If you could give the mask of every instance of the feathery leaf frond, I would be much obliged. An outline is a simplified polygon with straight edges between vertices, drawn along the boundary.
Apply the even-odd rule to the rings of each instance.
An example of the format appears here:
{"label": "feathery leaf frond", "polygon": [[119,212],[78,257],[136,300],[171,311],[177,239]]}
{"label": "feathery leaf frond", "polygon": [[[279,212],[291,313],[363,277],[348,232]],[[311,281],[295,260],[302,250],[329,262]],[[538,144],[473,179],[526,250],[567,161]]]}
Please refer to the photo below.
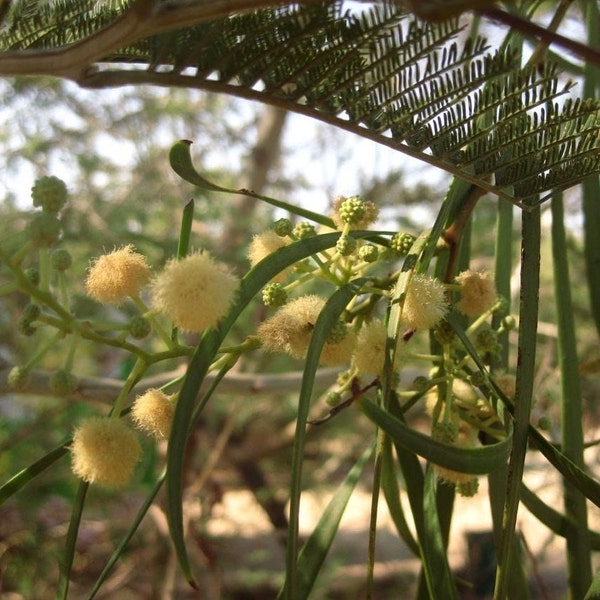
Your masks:
{"label": "feathery leaf frond", "polygon": [[[570,82],[561,83],[557,69],[549,63],[542,71],[521,65],[519,56],[508,48],[492,52],[485,40],[466,38],[458,19],[433,23],[418,20],[405,10],[386,4],[348,8],[336,1],[257,9],[204,20],[199,12],[195,22],[144,37],[144,24],[132,29],[110,53],[98,56],[93,65],[83,65],[76,78],[83,86],[98,87],[137,83],[198,88],[259,100],[314,117],[381,143],[446,170],[527,208],[541,203],[552,190],[565,188],[600,170],[600,101],[572,99]],[[58,1],[30,16],[31,1],[22,3],[30,7],[0,35],[0,49],[63,47],[110,26],[126,7],[127,2],[97,3],[88,0]],[[168,4],[171,16],[188,3],[174,2]],[[156,10],[167,5],[159,2],[153,16],[158,23]],[[137,0],[130,7],[138,6],[149,0]]]}

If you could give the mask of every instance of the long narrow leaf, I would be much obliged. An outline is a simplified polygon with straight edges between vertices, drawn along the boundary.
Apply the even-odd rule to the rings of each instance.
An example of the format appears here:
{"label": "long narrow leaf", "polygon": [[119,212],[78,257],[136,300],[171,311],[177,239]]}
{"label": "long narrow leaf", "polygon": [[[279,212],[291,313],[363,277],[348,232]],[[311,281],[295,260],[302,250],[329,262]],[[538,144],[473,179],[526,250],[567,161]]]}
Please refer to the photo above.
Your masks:
{"label": "long narrow leaf", "polygon": [[70,579],[79,529],[80,524],[86,497],[89,486],[88,482],[80,482],[78,489],[72,508],[71,518],[65,541],[65,549],[62,555],[60,563],[60,574],[56,599],[67,600]]}
{"label": "long narrow leaf", "polygon": [[371,401],[363,398],[359,401],[361,408],[365,414],[388,434],[396,444],[444,468],[471,474],[486,474],[504,465],[509,456],[511,445],[511,436],[494,444],[473,448],[449,446],[411,428]]}
{"label": "long narrow leaf", "polygon": [[88,596],[89,600],[94,598],[102,585],[106,580],[112,569],[122,556],[126,548],[148,511],[164,482],[166,473],[164,471],[159,477],[151,491],[138,511],[125,535],[118,546],[113,553],[100,574]]}
{"label": "long narrow leaf", "polygon": [[[559,364],[561,376],[561,424],[562,452],[580,467],[584,468],[583,400],[582,396],[575,333],[575,323],[573,313],[568,262],[568,253],[564,221],[564,208],[562,194],[556,191],[551,198],[552,224],[552,248],[554,279],[554,293],[557,311]],[[591,583],[592,575],[590,544],[587,525],[588,520],[586,501],[585,497],[566,477],[563,481],[563,492],[566,515],[579,524],[579,530],[570,529],[567,538],[567,560],[571,593],[574,598],[582,597]]]}
{"label": "long narrow leaf", "polygon": [[311,591],[333,541],[337,533],[341,519],[345,511],[348,502],[373,451],[371,446],[362,455],[349,472],[329,503],[312,533],[307,540],[299,554],[297,562],[298,575],[296,591],[298,599],[307,599]]}
{"label": "long narrow leaf", "polygon": [[433,556],[435,561],[431,566],[435,573],[433,580],[428,582],[430,595],[433,600],[440,598],[451,600],[458,600],[458,594],[447,558],[445,543],[438,514],[436,487],[437,478],[431,465],[427,465],[425,476],[424,499],[425,534],[420,541],[426,548],[424,553],[430,561]]}
{"label": "long narrow leaf", "polygon": [[180,140],[173,145],[170,151],[169,159],[171,168],[183,179],[189,183],[209,191],[241,195],[260,200],[276,207],[329,227],[335,227],[332,219],[323,215],[283,201],[259,194],[251,190],[243,189],[231,189],[222,187],[209,181],[197,172],[193,165],[191,157],[191,146],[192,142],[188,140]]}
{"label": "long narrow leaf", "polygon": [[[573,530],[577,531],[581,529],[581,525],[564,515],[545,503],[541,498],[525,485],[521,484],[520,497],[523,504],[544,526],[557,535],[563,537],[567,537]],[[591,549],[596,551],[600,550],[600,532],[588,530],[587,535],[589,536]]]}
{"label": "long narrow leaf", "polygon": [[359,291],[361,286],[366,280],[358,279],[338,289],[328,300],[321,312],[314,327],[306,357],[302,382],[298,402],[298,411],[296,423],[296,430],[291,463],[290,508],[286,561],[286,579],[280,596],[287,599],[295,600],[297,596],[299,575],[297,561],[299,529],[299,515],[302,484],[302,468],[304,456],[304,447],[307,422],[315,375],[318,368],[321,352],[329,331],[335,325],[344,309],[350,301]]}
{"label": "long narrow leaf", "polygon": [[27,467],[18,472],[0,487],[0,505],[16,493],[37,476],[69,452],[69,446],[72,440],[68,440],[45,455]]}
{"label": "long narrow leaf", "polygon": [[391,439],[386,435],[383,454],[382,477],[382,488],[390,514],[398,533],[402,539],[415,556],[420,556],[420,550],[406,519],[404,510],[401,503],[398,482],[398,475],[394,467]]}
{"label": "long narrow leaf", "polygon": [[538,209],[522,214],[521,282],[519,339],[518,346],[517,378],[514,417],[514,429],[509,466],[503,521],[503,529],[504,533],[500,550],[494,600],[504,600],[508,595],[508,574],[512,567],[515,531],[519,501],[519,492],[523,474],[525,458],[527,452],[530,414],[532,404],[536,349],[539,292],[540,243],[541,237],[540,213]]}

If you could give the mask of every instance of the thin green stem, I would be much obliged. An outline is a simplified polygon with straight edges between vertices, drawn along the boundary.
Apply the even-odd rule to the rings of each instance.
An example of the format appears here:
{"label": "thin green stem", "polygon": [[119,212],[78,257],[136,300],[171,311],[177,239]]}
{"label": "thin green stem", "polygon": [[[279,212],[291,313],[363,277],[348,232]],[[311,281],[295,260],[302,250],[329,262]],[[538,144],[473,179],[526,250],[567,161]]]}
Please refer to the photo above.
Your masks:
{"label": "thin green stem", "polygon": [[[561,373],[561,439],[563,453],[581,468],[585,467],[584,459],[583,404],[577,354],[569,271],[567,244],[565,231],[563,198],[561,192],[555,192],[551,200],[552,220],[552,248],[554,275],[554,286],[557,311],[559,364]],[[565,516],[577,524],[577,528],[571,530],[566,534],[570,592],[573,598],[583,598],[592,580],[590,539],[587,525],[588,519],[585,496],[575,488],[568,479],[563,478],[563,491]]]}
{"label": "thin green stem", "polygon": [[514,543],[519,500],[519,491],[524,470],[524,463],[528,446],[529,424],[534,384],[539,291],[540,242],[541,238],[540,217],[540,209],[522,213],[521,279],[520,320],[516,393],[514,405],[514,428],[512,449],[509,463],[506,495],[503,514],[503,534],[499,555],[494,600],[504,600],[508,597],[510,576],[514,559]]}

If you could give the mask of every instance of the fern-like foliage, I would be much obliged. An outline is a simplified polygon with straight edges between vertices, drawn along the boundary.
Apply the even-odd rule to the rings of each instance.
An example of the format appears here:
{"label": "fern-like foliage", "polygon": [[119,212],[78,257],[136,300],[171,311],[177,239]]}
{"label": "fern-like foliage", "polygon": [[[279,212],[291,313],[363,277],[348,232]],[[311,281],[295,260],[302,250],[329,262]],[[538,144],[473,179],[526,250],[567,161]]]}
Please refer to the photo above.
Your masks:
{"label": "fern-like foliage", "polygon": [[[566,188],[600,171],[600,102],[593,100],[574,100],[570,94],[572,83],[561,83],[556,67],[548,63],[541,73],[534,67],[522,67],[519,56],[508,48],[491,52],[485,40],[465,37],[458,20],[430,23],[418,20],[402,9],[386,4],[362,5],[349,10],[337,2],[260,9],[187,24],[143,37],[143,24],[131,31],[118,47],[96,58],[94,71],[83,65],[76,79],[83,85],[93,87],[140,83],[205,89],[263,101],[321,119],[433,164],[527,208],[540,204],[552,190]],[[124,9],[124,2],[102,3],[79,0],[56,2],[34,12],[22,11],[0,37],[0,49],[13,50],[20,48],[54,48],[82,40],[110,24]],[[170,5],[171,15],[184,5],[176,2]],[[73,26],[64,25],[71,18]]]}

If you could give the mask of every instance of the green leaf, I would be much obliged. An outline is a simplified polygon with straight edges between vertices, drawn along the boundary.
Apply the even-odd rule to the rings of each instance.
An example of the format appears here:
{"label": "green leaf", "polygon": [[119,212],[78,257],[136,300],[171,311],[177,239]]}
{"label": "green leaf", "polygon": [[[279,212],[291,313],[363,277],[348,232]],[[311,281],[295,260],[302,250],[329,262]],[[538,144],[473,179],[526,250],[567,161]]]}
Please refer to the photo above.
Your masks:
{"label": "green leaf", "polygon": [[90,485],[86,482],[80,482],[76,496],[73,504],[71,518],[65,541],[65,549],[62,555],[60,563],[60,574],[57,595],[57,599],[65,600],[67,599],[73,561],[75,554],[75,549],[86,496]]}
{"label": "green leaf", "polygon": [[[315,528],[300,551],[297,560],[297,566],[298,576],[295,591],[298,600],[308,598],[329,550],[338,530],[341,519],[345,511],[348,502],[373,451],[371,446],[363,454],[355,464],[342,483],[325,509]],[[286,583],[278,596],[282,598],[287,597],[288,591]]]}
{"label": "green leaf", "polygon": [[241,195],[257,199],[276,207],[331,228],[335,228],[335,225],[331,218],[326,217],[323,215],[283,201],[256,193],[251,190],[241,189],[230,189],[219,186],[209,181],[201,175],[198,172],[194,167],[191,157],[191,146],[192,142],[188,140],[180,140],[173,145],[170,151],[169,157],[171,168],[183,179],[191,184],[209,191]]}
{"label": "green leaf", "polygon": [[509,455],[512,441],[510,436],[503,440],[494,444],[472,448],[449,446],[438,441],[411,428],[370,400],[363,398],[360,402],[360,406],[364,413],[390,436],[394,442],[403,448],[420,456],[444,468],[475,475],[488,473],[504,465]]}
{"label": "green leaf", "polygon": [[409,548],[416,556],[420,556],[420,550],[418,542],[415,539],[406,519],[404,510],[401,503],[398,481],[399,474],[395,472],[391,441],[387,435],[384,444],[382,471],[382,488],[391,517],[400,536]]}
{"label": "green leaf", "polygon": [[458,600],[458,594],[447,558],[446,549],[438,512],[436,489],[436,482],[437,478],[432,467],[428,465],[425,472],[424,501],[423,505],[424,521],[424,535],[420,536],[421,543],[424,547],[424,557],[429,563],[427,582],[431,599],[443,598],[450,600]]}
{"label": "green leaf", "polygon": [[29,466],[19,472],[12,477],[0,487],[0,505],[16,493],[28,483],[44,471],[69,452],[69,447],[72,440],[68,440]]}
{"label": "green leaf", "polygon": [[155,499],[164,482],[166,473],[164,471],[159,477],[151,491],[146,498],[138,511],[125,535],[113,553],[100,574],[88,596],[89,600],[95,597],[100,588],[108,577],[112,569],[123,555],[129,543]]}
{"label": "green leaf", "polygon": [[586,594],[583,600],[600,600],[600,569],[596,574],[593,581]]}
{"label": "green leaf", "polygon": [[286,560],[286,580],[285,584],[286,598],[294,599],[298,588],[297,551],[299,532],[299,523],[300,503],[302,488],[302,469],[306,427],[315,376],[317,370],[322,349],[330,330],[337,322],[341,314],[351,299],[360,292],[360,287],[368,280],[364,279],[357,279],[341,287],[332,294],[321,311],[313,330],[305,361],[302,383],[299,395],[295,437],[291,462],[290,511]]}

